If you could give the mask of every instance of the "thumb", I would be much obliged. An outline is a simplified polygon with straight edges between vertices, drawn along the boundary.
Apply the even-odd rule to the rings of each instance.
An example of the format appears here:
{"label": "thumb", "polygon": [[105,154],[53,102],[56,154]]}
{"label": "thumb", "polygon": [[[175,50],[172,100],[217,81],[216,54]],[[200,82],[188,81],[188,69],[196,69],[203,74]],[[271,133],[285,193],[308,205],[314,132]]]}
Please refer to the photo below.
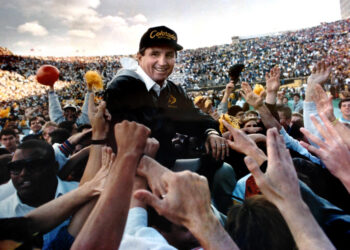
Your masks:
{"label": "thumb", "polygon": [[147,190],[146,190],[140,189],[142,190],[137,190],[134,194],[134,198],[154,208],[158,211],[162,206],[161,199],[160,199],[155,195]]}

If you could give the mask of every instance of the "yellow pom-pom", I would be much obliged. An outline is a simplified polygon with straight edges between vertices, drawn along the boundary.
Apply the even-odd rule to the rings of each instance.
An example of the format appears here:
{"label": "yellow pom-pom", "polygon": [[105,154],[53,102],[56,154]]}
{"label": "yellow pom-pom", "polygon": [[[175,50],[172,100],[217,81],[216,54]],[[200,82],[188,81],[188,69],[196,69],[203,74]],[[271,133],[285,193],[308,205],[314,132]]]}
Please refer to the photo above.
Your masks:
{"label": "yellow pom-pom", "polygon": [[240,127],[239,123],[239,119],[235,117],[231,116],[227,114],[222,114],[219,119],[219,128],[221,133],[223,133],[227,131],[226,127],[224,126],[223,121],[224,120],[229,123],[232,127],[239,129]]}
{"label": "yellow pom-pom", "polygon": [[11,108],[9,107],[5,108],[7,109],[0,110],[0,118],[5,118],[9,117],[9,115]]}
{"label": "yellow pom-pom", "polygon": [[198,97],[197,95],[194,99],[194,104],[197,105],[201,100],[202,102],[202,100],[204,97],[200,95]]}
{"label": "yellow pom-pom", "polygon": [[85,75],[86,82],[89,88],[94,88],[96,90],[102,90],[103,88],[103,84],[102,79],[98,72],[94,71],[87,71]]}
{"label": "yellow pom-pom", "polygon": [[26,127],[27,126],[26,121],[27,120],[21,120],[20,123],[21,128],[22,127]]}
{"label": "yellow pom-pom", "polygon": [[264,87],[260,84],[256,84],[253,91],[255,94],[260,95],[261,93],[264,89]]}
{"label": "yellow pom-pom", "polygon": [[204,106],[206,109],[210,107],[211,105],[212,107],[212,102],[208,97],[205,101]]}

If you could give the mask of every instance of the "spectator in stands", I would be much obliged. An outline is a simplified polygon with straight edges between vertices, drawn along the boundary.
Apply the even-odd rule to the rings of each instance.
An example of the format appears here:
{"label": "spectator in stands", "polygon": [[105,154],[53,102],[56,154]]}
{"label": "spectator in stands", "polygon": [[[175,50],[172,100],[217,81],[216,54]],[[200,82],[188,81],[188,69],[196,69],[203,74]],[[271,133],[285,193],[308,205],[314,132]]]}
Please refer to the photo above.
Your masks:
{"label": "spectator in stands", "polygon": [[10,154],[14,153],[17,147],[16,140],[16,134],[14,130],[10,129],[2,129],[0,133],[0,141],[2,146],[8,150]]}
{"label": "spectator in stands", "polygon": [[41,128],[42,130],[42,121],[37,115],[36,117],[32,117],[29,121],[30,127],[31,130],[30,130],[29,134],[37,135],[41,135],[42,133]]}
{"label": "spectator in stands", "polygon": [[292,112],[290,108],[287,106],[283,105],[279,105],[276,107],[278,112],[279,118],[280,119],[279,122],[285,129],[288,132],[291,125]]}
{"label": "spectator in stands", "polygon": [[77,107],[73,104],[68,103],[64,106],[63,111],[62,111],[60,103],[57,95],[54,91],[54,87],[50,85],[50,91],[48,92],[49,108],[49,112],[50,120],[58,124],[64,121],[70,121],[75,123],[78,125],[85,124],[89,124],[88,111],[88,104],[91,91],[92,93],[92,88],[88,86],[88,91],[85,96],[84,103],[82,108],[82,112],[78,118],[77,113],[78,112]]}
{"label": "spectator in stands", "polygon": [[293,112],[295,113],[292,113],[291,121],[291,125],[297,122],[301,122],[302,125],[303,123],[303,115],[298,112]]}
{"label": "spectator in stands", "polygon": [[339,106],[340,110],[342,114],[342,115],[339,119],[342,123],[346,123],[350,124],[350,98],[346,98],[341,100],[340,99]]}
{"label": "spectator in stands", "polygon": [[299,93],[295,93],[293,96],[292,111],[293,112],[299,112],[303,110],[303,101],[300,100],[300,95]]}
{"label": "spectator in stands", "polygon": [[49,143],[50,133],[54,131],[54,130],[58,128],[57,124],[53,122],[49,121],[47,122],[43,125],[42,130],[43,131],[42,134],[44,140]]}

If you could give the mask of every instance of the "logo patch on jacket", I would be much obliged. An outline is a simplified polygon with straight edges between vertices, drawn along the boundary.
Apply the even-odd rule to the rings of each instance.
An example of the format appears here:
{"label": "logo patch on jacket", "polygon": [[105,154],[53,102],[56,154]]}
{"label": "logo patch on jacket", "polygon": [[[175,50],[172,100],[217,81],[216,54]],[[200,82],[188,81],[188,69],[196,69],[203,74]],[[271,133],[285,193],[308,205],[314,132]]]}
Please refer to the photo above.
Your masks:
{"label": "logo patch on jacket", "polygon": [[173,105],[176,103],[176,98],[172,95],[170,95],[168,101],[168,107],[177,108],[177,105]]}

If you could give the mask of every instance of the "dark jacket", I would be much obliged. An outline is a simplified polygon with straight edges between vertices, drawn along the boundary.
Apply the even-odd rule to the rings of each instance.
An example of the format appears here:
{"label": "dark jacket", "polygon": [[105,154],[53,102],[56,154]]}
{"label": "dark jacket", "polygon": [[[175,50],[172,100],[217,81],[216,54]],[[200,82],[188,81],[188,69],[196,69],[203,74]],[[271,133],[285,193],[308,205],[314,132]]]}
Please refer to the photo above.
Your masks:
{"label": "dark jacket", "polygon": [[155,97],[156,94],[148,91],[145,85],[134,71],[126,70],[122,70],[108,85],[105,94],[105,99],[107,103],[107,107],[112,116],[112,124],[125,120],[135,121],[144,125],[150,128],[152,132],[151,136],[156,138],[160,144],[160,148],[157,155],[157,160],[169,166],[175,161],[171,141],[175,136],[176,133],[184,134],[197,137],[204,141],[207,132],[213,129],[218,130],[218,123],[208,115],[195,108],[194,104],[181,87],[176,85],[172,82],[168,81],[166,86],[161,92],[159,98]]}

